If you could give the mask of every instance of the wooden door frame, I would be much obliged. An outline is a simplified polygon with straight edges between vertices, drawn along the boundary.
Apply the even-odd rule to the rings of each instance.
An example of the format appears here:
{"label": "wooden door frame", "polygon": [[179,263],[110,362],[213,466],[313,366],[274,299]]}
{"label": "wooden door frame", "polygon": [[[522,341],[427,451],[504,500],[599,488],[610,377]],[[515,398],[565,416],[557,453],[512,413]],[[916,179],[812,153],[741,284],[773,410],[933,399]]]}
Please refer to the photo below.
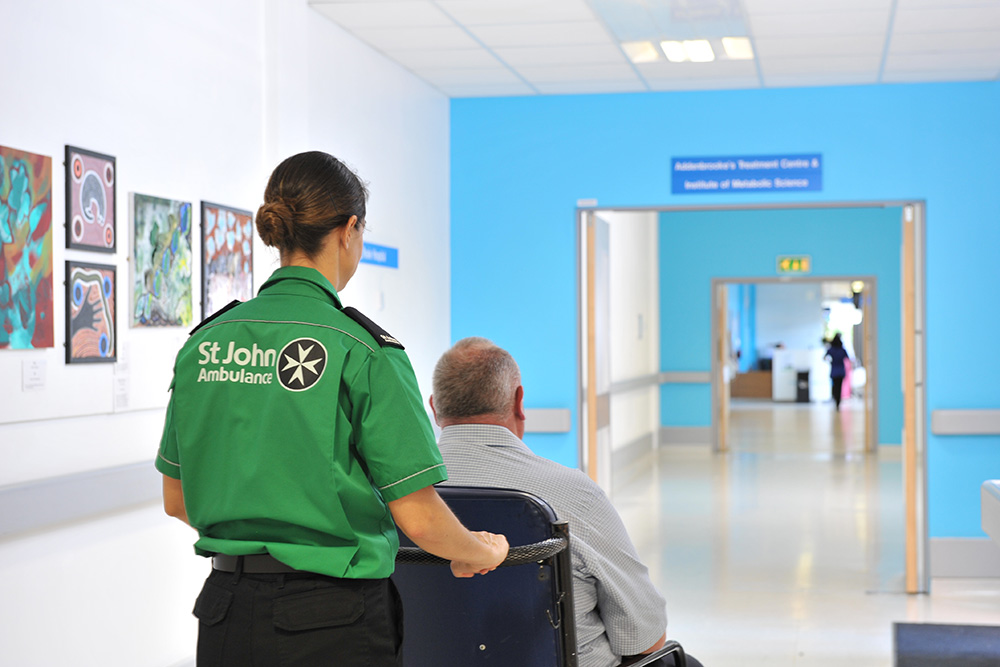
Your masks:
{"label": "wooden door frame", "polygon": [[[580,200],[576,212],[578,311],[578,402],[577,419],[579,433],[578,454],[583,465],[588,445],[586,397],[584,390],[584,355],[588,354],[584,320],[588,296],[584,278],[586,215],[595,215],[599,210],[672,212],[847,208],[901,208],[903,212],[901,223],[903,242],[901,250],[901,290],[902,314],[901,349],[904,392],[904,435],[903,439],[905,527],[905,567],[906,589],[907,593],[927,593],[930,589],[929,548],[927,497],[926,318],[926,202],[918,199],[857,202],[819,202],[678,206],[630,206],[600,207],[595,200]],[[713,393],[712,419],[714,436],[717,396]]]}

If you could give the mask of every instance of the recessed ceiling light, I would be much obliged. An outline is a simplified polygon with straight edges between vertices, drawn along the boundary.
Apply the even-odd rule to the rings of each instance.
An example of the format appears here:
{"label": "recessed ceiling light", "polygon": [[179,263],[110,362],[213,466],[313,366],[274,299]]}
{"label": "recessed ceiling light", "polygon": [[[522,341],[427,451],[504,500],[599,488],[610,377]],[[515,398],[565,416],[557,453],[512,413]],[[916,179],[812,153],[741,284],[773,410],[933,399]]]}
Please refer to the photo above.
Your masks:
{"label": "recessed ceiling light", "polygon": [[678,41],[663,41],[660,45],[668,61],[676,63],[688,60],[688,56],[683,44]]}
{"label": "recessed ceiling light", "polygon": [[646,63],[656,61],[660,59],[659,53],[653,43],[646,41],[640,41],[638,42],[624,42],[621,46],[629,58],[634,63]]}
{"label": "recessed ceiling light", "polygon": [[684,40],[683,46],[689,60],[693,62],[710,62],[715,59],[715,55],[708,40]]}
{"label": "recessed ceiling light", "polygon": [[754,57],[752,46],[748,37],[723,37],[722,40],[723,47],[729,59],[734,60],[752,60]]}

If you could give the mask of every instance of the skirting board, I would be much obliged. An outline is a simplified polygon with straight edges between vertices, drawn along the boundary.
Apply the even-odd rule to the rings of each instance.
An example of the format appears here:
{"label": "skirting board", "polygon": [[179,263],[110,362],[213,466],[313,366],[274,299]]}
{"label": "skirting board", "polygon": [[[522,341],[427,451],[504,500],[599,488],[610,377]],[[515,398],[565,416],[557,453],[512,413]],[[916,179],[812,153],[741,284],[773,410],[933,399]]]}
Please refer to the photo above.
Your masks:
{"label": "skirting board", "polygon": [[710,426],[702,427],[690,427],[664,426],[660,428],[659,439],[660,445],[682,444],[711,445],[712,441],[712,430]]}
{"label": "skirting board", "polygon": [[991,578],[1000,577],[1000,548],[990,538],[931,538],[930,543],[930,577]]}
{"label": "skirting board", "polygon": [[613,470],[623,470],[653,451],[654,441],[652,432],[615,450],[612,455],[612,462]]}

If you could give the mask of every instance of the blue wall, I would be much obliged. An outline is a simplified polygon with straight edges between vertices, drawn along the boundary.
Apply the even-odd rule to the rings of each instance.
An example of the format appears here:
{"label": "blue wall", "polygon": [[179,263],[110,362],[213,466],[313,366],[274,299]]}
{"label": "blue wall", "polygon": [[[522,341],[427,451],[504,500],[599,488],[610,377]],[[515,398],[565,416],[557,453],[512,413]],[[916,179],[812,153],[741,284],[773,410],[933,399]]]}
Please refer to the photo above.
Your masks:
{"label": "blue wall", "polygon": [[[578,385],[576,201],[595,197],[601,206],[662,206],[924,199],[927,203],[927,355],[928,409],[1000,408],[1000,356],[992,352],[1000,315],[993,306],[1000,279],[1000,165],[1000,82],[734,91],[453,100],[451,107],[452,195],[452,336],[486,335],[509,349],[521,363],[528,406],[576,409]],[[818,152],[824,157],[824,190],[810,193],[671,195],[670,156],[751,155]],[[928,436],[929,520],[931,537],[981,536],[978,488],[983,479],[1000,476],[1000,439]],[[527,444],[543,455],[573,466],[577,461],[576,429],[572,433],[532,437]]]}
{"label": "blue wall", "polygon": [[[875,276],[877,280],[878,368],[878,443],[900,444],[903,408],[901,387],[900,318],[900,259],[902,211],[901,207],[867,208],[782,209],[666,212],[660,214],[661,371],[711,371],[711,279],[716,278],[775,278],[778,255],[810,255],[812,262],[810,278]],[[661,420],[664,426],[710,426],[712,417],[710,385],[665,385],[661,391]]]}

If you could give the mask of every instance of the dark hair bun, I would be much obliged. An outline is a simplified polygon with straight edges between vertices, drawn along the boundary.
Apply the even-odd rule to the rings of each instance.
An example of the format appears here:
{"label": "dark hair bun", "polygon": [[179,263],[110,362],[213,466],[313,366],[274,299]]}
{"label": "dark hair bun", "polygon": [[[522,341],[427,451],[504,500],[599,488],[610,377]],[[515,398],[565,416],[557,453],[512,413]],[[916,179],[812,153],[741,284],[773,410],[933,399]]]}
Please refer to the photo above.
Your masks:
{"label": "dark hair bun", "polygon": [[274,201],[264,203],[258,210],[256,218],[256,226],[261,239],[267,246],[281,248],[288,247],[293,237],[293,226],[294,210],[284,201],[279,199]]}

